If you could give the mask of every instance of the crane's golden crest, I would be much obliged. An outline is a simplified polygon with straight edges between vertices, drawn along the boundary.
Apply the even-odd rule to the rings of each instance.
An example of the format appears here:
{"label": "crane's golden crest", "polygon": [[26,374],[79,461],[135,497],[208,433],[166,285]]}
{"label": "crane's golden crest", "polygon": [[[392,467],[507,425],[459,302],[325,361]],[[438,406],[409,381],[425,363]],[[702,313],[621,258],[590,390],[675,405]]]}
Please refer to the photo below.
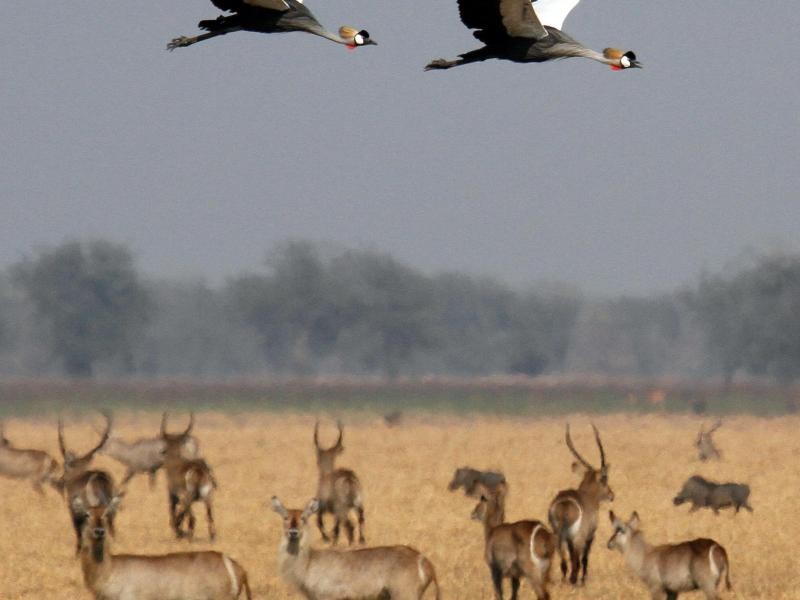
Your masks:
{"label": "crane's golden crest", "polygon": [[603,55],[607,58],[616,60],[620,59],[625,55],[624,51],[616,48],[605,48],[603,51]]}
{"label": "crane's golden crest", "polygon": [[359,30],[348,26],[343,26],[339,28],[339,35],[344,39],[349,40],[353,40],[357,34],[358,34]]}

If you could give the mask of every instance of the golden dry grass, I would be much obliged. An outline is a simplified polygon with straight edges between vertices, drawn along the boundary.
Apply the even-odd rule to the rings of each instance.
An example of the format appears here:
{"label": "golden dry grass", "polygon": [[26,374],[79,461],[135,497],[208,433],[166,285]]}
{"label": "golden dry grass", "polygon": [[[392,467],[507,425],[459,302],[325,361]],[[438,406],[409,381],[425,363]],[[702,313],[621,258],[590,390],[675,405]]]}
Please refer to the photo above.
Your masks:
{"label": "golden dry grass", "polygon": [[[800,599],[795,540],[800,538],[798,457],[800,418],[764,419],[748,417],[729,417],[716,437],[724,453],[722,462],[703,466],[695,460],[692,445],[700,420],[678,416],[619,416],[593,417],[602,433],[611,467],[611,483],[617,497],[612,507],[626,517],[637,508],[650,542],[676,541],[710,535],[728,549],[734,590],[723,598]],[[415,546],[435,563],[445,599],[490,599],[492,595],[480,525],[468,519],[475,501],[445,490],[455,466],[503,469],[509,481],[508,519],[545,518],[548,503],[558,490],[578,484],[570,469],[571,458],[563,440],[563,420],[502,417],[407,417],[399,428],[387,429],[379,417],[357,414],[346,416],[345,451],[340,464],[357,470],[366,491],[367,540],[371,544],[406,543]],[[275,561],[281,520],[263,504],[277,493],[287,506],[301,507],[316,491],[316,470],[312,443],[313,417],[305,415],[245,414],[232,416],[201,412],[195,431],[221,485],[215,504],[220,537],[213,547],[231,554],[248,569],[255,598],[299,598],[277,577]],[[0,557],[0,597],[4,599],[47,600],[88,599],[73,551],[73,535],[64,503],[50,488],[42,499],[27,484],[0,478]],[[198,511],[199,540],[191,544],[173,540],[168,525],[164,478],[160,473],[156,490],[149,490],[146,476],[133,479],[119,517],[115,552],[156,553],[209,547],[202,511]],[[580,590],[556,583],[551,590],[554,599],[647,598],[644,587],[628,572],[621,556],[604,548],[611,529],[604,511],[590,560],[588,585]],[[670,501],[685,478],[697,471],[714,479],[749,481],[755,513],[713,515],[709,510],[689,515],[687,507],[674,507]],[[6,422],[6,434],[17,446],[42,448],[57,453],[54,422],[14,419]],[[117,414],[117,433],[126,439],[154,433],[158,427],[158,414]],[[587,416],[571,416],[576,446],[591,461],[598,460]],[[67,424],[68,445],[85,450],[97,436],[86,421]],[[120,477],[123,471],[119,465],[102,457],[98,462]],[[326,420],[322,435],[332,443],[336,428]],[[523,583],[522,598],[534,598],[531,590]]]}

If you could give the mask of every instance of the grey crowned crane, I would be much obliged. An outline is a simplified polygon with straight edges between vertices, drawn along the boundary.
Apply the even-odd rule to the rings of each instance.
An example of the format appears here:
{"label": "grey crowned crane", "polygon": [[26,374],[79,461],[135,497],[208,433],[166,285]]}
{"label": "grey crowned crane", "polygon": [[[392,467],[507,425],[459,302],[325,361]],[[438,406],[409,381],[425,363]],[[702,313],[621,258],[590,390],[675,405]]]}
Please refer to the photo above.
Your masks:
{"label": "grey crowned crane", "polygon": [[208,32],[192,37],[182,36],[173,39],[167,46],[168,50],[185,47],[210,38],[237,31],[250,31],[264,33],[272,33],[302,31],[317,35],[352,48],[368,45],[377,45],[369,36],[367,31],[344,26],[339,29],[338,34],[328,30],[319,23],[307,7],[300,0],[211,0],[216,7],[233,14],[222,15],[215,19],[199,21],[198,26]]}
{"label": "grey crowned crane", "polygon": [[614,48],[606,48],[602,53],[585,47],[562,31],[563,21],[580,0],[532,0],[490,0],[458,0],[460,18],[466,27],[477,30],[472,34],[485,45],[481,48],[462,54],[456,60],[436,59],[426,65],[425,70],[444,69],[494,58],[522,62],[543,62],[560,58],[583,57],[609,65],[616,70],[642,67],[632,51],[625,52]]}

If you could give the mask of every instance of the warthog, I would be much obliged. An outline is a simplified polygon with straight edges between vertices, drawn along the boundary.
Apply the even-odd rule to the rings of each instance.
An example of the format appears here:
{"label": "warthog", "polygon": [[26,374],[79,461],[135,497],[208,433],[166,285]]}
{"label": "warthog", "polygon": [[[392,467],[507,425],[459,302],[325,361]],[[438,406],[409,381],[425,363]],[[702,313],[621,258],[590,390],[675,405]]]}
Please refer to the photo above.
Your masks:
{"label": "warthog", "polygon": [[752,513],[753,509],[748,502],[750,488],[747,484],[729,483],[720,484],[708,480],[696,474],[687,480],[678,494],[673,500],[676,506],[688,501],[692,503],[691,513],[702,507],[710,507],[717,515],[720,508],[733,506],[737,514],[742,506]]}
{"label": "warthog", "polygon": [[477,498],[481,496],[481,491],[478,486],[483,486],[489,491],[493,493],[497,490],[500,485],[506,483],[505,477],[501,472],[487,471],[482,471],[467,467],[460,467],[454,473],[453,478],[448,485],[448,491],[454,491],[460,488],[464,488],[464,493],[468,496]]}

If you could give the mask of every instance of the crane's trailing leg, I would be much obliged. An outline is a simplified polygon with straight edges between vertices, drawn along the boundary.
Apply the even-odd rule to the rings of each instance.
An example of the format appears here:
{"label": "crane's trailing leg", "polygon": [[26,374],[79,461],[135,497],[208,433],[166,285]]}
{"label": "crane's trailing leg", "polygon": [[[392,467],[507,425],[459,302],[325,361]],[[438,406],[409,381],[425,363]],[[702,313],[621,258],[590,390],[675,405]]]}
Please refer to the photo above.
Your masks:
{"label": "crane's trailing leg", "polygon": [[476,62],[480,62],[498,56],[485,48],[481,48],[460,55],[456,60],[448,60],[440,58],[433,60],[425,67],[424,71],[435,70],[442,70],[465,64]]}
{"label": "crane's trailing leg", "polygon": [[458,60],[454,60],[450,61],[441,58],[433,60],[425,67],[425,71],[440,69],[449,69],[462,63]]}
{"label": "crane's trailing leg", "polygon": [[231,32],[239,30],[236,28],[232,28],[230,29],[222,29],[213,31],[192,37],[183,36],[177,37],[167,44],[167,50],[171,51],[177,48],[190,46],[198,42]]}

